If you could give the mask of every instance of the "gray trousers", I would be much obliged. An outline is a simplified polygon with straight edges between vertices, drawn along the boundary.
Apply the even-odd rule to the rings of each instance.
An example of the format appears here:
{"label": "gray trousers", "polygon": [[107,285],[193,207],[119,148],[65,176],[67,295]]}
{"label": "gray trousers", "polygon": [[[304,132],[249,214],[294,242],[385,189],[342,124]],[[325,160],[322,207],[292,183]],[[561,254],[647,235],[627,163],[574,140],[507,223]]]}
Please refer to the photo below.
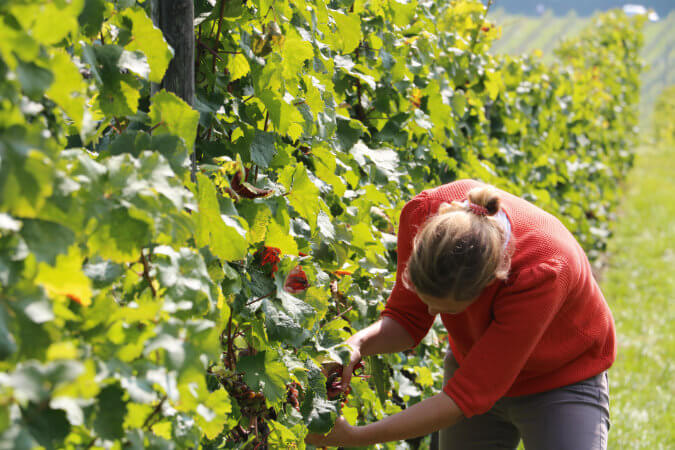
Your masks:
{"label": "gray trousers", "polygon": [[[609,392],[607,371],[577,383],[536,394],[501,398],[488,413],[463,419],[456,424],[439,432],[439,450],[491,449],[516,449],[522,438],[525,450],[605,450],[607,446],[607,437],[610,426],[609,413]],[[445,381],[449,380],[458,366],[454,357],[449,350],[445,360],[444,375]]]}

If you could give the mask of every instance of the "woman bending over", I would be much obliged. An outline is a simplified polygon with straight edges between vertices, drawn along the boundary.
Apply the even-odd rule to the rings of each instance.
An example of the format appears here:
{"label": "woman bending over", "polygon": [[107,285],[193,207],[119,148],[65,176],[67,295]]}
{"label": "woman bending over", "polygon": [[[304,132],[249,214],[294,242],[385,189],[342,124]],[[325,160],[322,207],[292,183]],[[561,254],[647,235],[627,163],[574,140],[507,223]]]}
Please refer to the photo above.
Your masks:
{"label": "woman bending over", "polygon": [[347,387],[353,369],[363,356],[404,351],[415,347],[427,333],[438,313],[448,332],[449,346],[444,368],[445,382],[443,391],[383,420],[363,426],[350,426],[343,418],[339,418],[328,436],[308,435],[306,442],[321,446],[359,446],[418,437],[440,430],[440,449],[475,449],[516,448],[521,438],[527,450],[578,449],[605,449],[609,425],[607,369],[612,365],[616,354],[614,323],[611,314],[591,271],[589,260],[570,232],[554,217],[523,199],[473,180],[461,180],[419,193],[402,210],[397,242],[398,262],[396,282],[380,320],[352,336],[347,342],[352,348],[350,364],[343,369],[343,385]]}

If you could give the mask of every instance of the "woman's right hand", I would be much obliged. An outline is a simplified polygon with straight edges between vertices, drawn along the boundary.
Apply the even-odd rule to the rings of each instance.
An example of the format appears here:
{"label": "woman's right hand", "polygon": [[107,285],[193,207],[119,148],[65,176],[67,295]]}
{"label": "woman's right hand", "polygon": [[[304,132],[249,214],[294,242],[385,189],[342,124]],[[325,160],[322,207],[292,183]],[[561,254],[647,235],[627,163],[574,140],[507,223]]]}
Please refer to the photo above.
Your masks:
{"label": "woman's right hand", "polygon": [[342,390],[344,391],[348,389],[353,374],[357,366],[361,363],[362,357],[360,344],[354,340],[348,339],[345,343],[351,348],[349,364],[343,367],[342,378],[341,376]]}

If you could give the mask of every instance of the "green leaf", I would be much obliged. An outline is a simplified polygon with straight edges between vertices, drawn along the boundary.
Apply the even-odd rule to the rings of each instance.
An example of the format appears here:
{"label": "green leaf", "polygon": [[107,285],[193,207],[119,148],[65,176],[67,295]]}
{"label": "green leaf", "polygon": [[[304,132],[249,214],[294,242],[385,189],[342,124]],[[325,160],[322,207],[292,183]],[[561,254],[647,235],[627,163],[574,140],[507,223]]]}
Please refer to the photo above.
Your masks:
{"label": "green leaf", "polygon": [[81,30],[86,36],[91,37],[97,34],[100,30],[104,20],[104,13],[106,9],[106,4],[105,0],[85,0],[83,9],[78,18],[79,25]]}
{"label": "green leaf", "polygon": [[49,70],[39,66],[32,62],[24,62],[20,60],[16,69],[18,79],[26,95],[34,99],[39,100],[52,83],[54,79],[53,73]]}
{"label": "green leaf", "polygon": [[391,387],[391,383],[388,369],[385,364],[379,356],[376,355],[367,357],[367,365],[370,369],[372,376],[371,378],[375,386],[377,394],[381,403],[384,404],[388,397]]}
{"label": "green leaf", "polygon": [[268,422],[271,432],[268,438],[268,442],[271,448],[279,448],[277,449],[286,448],[304,448],[297,443],[302,441],[301,428],[299,431],[300,425],[297,425],[291,429],[288,428],[280,423],[270,419]]}
{"label": "green leaf", "polygon": [[[9,318],[5,309],[4,305],[0,303],[0,361],[7,359],[10,356],[17,351],[17,346],[16,341],[9,328]],[[0,425],[0,434],[2,431]]]}
{"label": "green leaf", "polygon": [[341,412],[342,416],[352,425],[356,425],[358,418],[359,410],[356,408],[347,406],[343,406]]}
{"label": "green leaf", "polygon": [[147,222],[131,217],[128,208],[115,208],[99,219],[98,225],[89,239],[88,244],[90,254],[98,254],[102,257],[120,263],[137,261],[140,256],[140,251],[149,241],[151,237],[151,231]]}
{"label": "green leaf", "polygon": [[21,234],[29,249],[35,256],[37,262],[45,262],[51,265],[55,264],[58,255],[67,253],[70,246],[74,243],[75,237],[74,233],[68,228],[54,222],[47,221],[36,219],[24,219]]}
{"label": "green leaf", "polygon": [[113,117],[132,115],[137,112],[140,95],[138,88],[132,80],[126,79],[121,79],[109,86],[104,86],[96,98],[96,104],[105,115]]}
{"label": "green leaf", "polygon": [[137,75],[142,78],[148,78],[150,73],[150,68],[145,55],[139,51],[135,51],[133,52],[124,50],[121,54],[118,63],[118,67],[129,71]]}
{"label": "green leaf", "polygon": [[336,403],[326,400],[326,390],[325,385],[326,379],[316,365],[311,362],[308,375],[309,381],[309,387],[306,392],[305,399],[301,406],[301,412],[310,432],[325,434],[331,429],[338,415]]}
{"label": "green leaf", "polygon": [[71,427],[66,417],[66,413],[62,410],[58,410],[49,408],[45,408],[37,404],[32,403],[21,410],[25,425],[32,436],[38,443],[46,449],[53,449],[61,447],[61,442],[70,432]]}
{"label": "green leaf", "polygon": [[221,216],[215,188],[209,178],[203,174],[197,173],[199,212],[194,214],[196,229],[195,239],[198,246],[208,245],[213,253],[220,258],[231,261],[244,259],[248,251],[248,242],[238,229],[239,224],[229,217],[227,225],[223,220],[228,216]]}
{"label": "green leaf", "polygon": [[332,11],[331,15],[335,22],[337,27],[337,31],[335,37],[339,45],[338,49],[341,53],[345,54],[353,52],[358,46],[363,36],[361,30],[361,22],[359,14],[343,14],[336,11]]}
{"label": "green leaf", "polygon": [[[127,8],[122,14],[123,17],[130,19],[133,25],[132,30],[132,36],[129,43],[125,48],[130,51],[141,51],[147,58],[150,69],[149,80],[156,83],[160,83],[169,64],[173,56],[173,51],[166,41],[161,31],[153,25],[152,21],[141,7],[135,7],[133,8]],[[194,141],[194,137],[190,140],[185,139],[188,147],[192,148]],[[183,120],[189,120],[187,117]]]}
{"label": "green leaf", "polygon": [[51,395],[53,390],[74,382],[83,371],[83,365],[75,361],[57,361],[42,365],[34,361],[20,363],[12,374],[8,377],[7,384],[15,390],[13,394],[21,403],[33,402],[39,404],[48,400]]}
{"label": "green leaf", "polygon": [[275,147],[275,140],[274,133],[266,132],[260,130],[256,130],[250,149],[251,161],[262,168],[267,169],[276,152]]}
{"label": "green leaf", "polygon": [[356,120],[352,119],[349,120],[339,119],[337,121],[337,135],[339,146],[344,152],[349,151],[364,133],[363,125]]}
{"label": "green leaf", "polygon": [[317,220],[318,229],[321,236],[328,241],[333,241],[335,238],[335,229],[328,214],[322,210],[319,213]]}
{"label": "green leaf", "polygon": [[461,91],[455,91],[452,100],[452,106],[455,113],[459,118],[463,117],[466,111],[467,102],[466,97]]}
{"label": "green leaf", "polygon": [[488,93],[489,98],[494,101],[497,97],[499,93],[504,87],[501,72],[493,70],[486,70],[485,87]]}
{"label": "green leaf", "polygon": [[291,190],[287,197],[290,204],[300,215],[308,221],[312,230],[316,228],[321,201],[319,195],[319,190],[310,179],[307,171],[303,163],[299,163],[296,168],[293,174],[293,178]]}
{"label": "green leaf", "polygon": [[286,99],[281,97],[276,93],[270,90],[265,90],[259,94],[260,99],[264,104],[269,113],[269,117],[276,130],[280,134],[289,136],[295,141],[302,133],[302,125],[305,121],[302,115],[294,105],[290,104]]}
{"label": "green leaf", "polygon": [[273,405],[286,398],[286,385],[290,376],[286,367],[271,351],[261,351],[254,355],[246,355],[239,358],[237,366],[238,371],[244,372],[244,379],[251,389],[256,390],[261,389],[269,402]]}
{"label": "green leaf", "polygon": [[195,419],[198,424],[208,439],[215,439],[222,431],[230,416],[232,409],[230,398],[227,392],[223,389],[219,389],[211,392],[204,403],[199,405],[196,412]]}
{"label": "green leaf", "polygon": [[116,440],[122,438],[124,434],[123,425],[127,412],[127,401],[124,400],[125,391],[117,383],[106,386],[102,389],[96,398],[98,407],[94,424],[94,429],[99,436],[105,439],[112,440]]}
{"label": "green leaf", "polygon": [[[188,309],[195,315],[200,311],[206,312],[210,307],[215,295],[214,287],[201,254],[194,249],[183,247],[177,251],[168,246],[159,246],[154,249],[154,254],[161,258],[157,258],[158,279],[162,287],[166,288],[165,295],[165,309]],[[173,306],[167,301],[173,300]],[[185,307],[180,307],[183,303]]]}
{"label": "green leaf", "polygon": [[35,5],[35,2],[28,2],[28,5],[20,5],[26,8],[22,11],[20,7],[13,13],[23,15],[29,32],[36,40],[44,45],[50,45],[55,44],[61,41],[71,32],[75,33],[78,27],[77,18],[82,9],[83,4],[80,0],[71,2],[48,2]]}
{"label": "green leaf", "polygon": [[157,134],[167,133],[179,136],[183,140],[190,151],[193,149],[196,137],[197,128],[199,121],[199,113],[191,108],[188,104],[174,94],[163,90],[152,96],[149,115],[152,125],[157,128],[152,133]]}
{"label": "green leaf", "polygon": [[299,348],[312,334],[309,330],[303,327],[298,318],[293,316],[293,313],[280,305],[275,301],[269,300],[264,302],[262,308],[265,315],[265,325],[270,341],[282,342]]}
{"label": "green leaf", "polygon": [[369,149],[363,142],[359,142],[353,146],[350,152],[359,165],[364,166],[369,162],[372,162],[376,168],[383,172],[388,177],[392,177],[396,176],[399,163],[398,154],[394,151],[386,148],[380,149]]}
{"label": "green leaf", "polygon": [[[6,431],[9,426],[11,422],[10,413],[10,405],[2,405],[0,408],[0,437]],[[0,444],[2,444],[2,438],[0,438]]]}
{"label": "green leaf", "polygon": [[111,261],[102,260],[100,257],[94,257],[88,261],[83,268],[83,271],[87,277],[91,279],[95,288],[100,289],[109,286],[124,274],[124,269],[121,264],[117,264]]}

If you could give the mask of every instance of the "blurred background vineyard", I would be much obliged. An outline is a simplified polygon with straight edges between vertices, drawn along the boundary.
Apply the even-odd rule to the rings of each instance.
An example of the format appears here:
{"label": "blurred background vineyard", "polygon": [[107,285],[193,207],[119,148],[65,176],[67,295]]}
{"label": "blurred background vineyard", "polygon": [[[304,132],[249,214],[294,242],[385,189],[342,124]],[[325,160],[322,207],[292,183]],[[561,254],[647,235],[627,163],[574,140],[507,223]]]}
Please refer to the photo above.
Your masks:
{"label": "blurred background vineyard", "polygon": [[[554,60],[554,50],[562,40],[573,37],[592,22],[591,13],[602,8],[624,6],[623,2],[602,1],[582,2],[553,2],[517,0],[497,1],[488,15],[489,20],[502,28],[502,36],[492,44],[492,53],[515,55],[540,51],[543,61],[550,63]],[[673,53],[675,46],[675,1],[651,1],[643,6],[653,11],[652,20],[645,23],[643,31],[644,43],[641,54],[643,60],[646,65],[641,76],[640,110],[642,119],[650,117],[660,93],[668,86],[675,84],[675,57]]]}

